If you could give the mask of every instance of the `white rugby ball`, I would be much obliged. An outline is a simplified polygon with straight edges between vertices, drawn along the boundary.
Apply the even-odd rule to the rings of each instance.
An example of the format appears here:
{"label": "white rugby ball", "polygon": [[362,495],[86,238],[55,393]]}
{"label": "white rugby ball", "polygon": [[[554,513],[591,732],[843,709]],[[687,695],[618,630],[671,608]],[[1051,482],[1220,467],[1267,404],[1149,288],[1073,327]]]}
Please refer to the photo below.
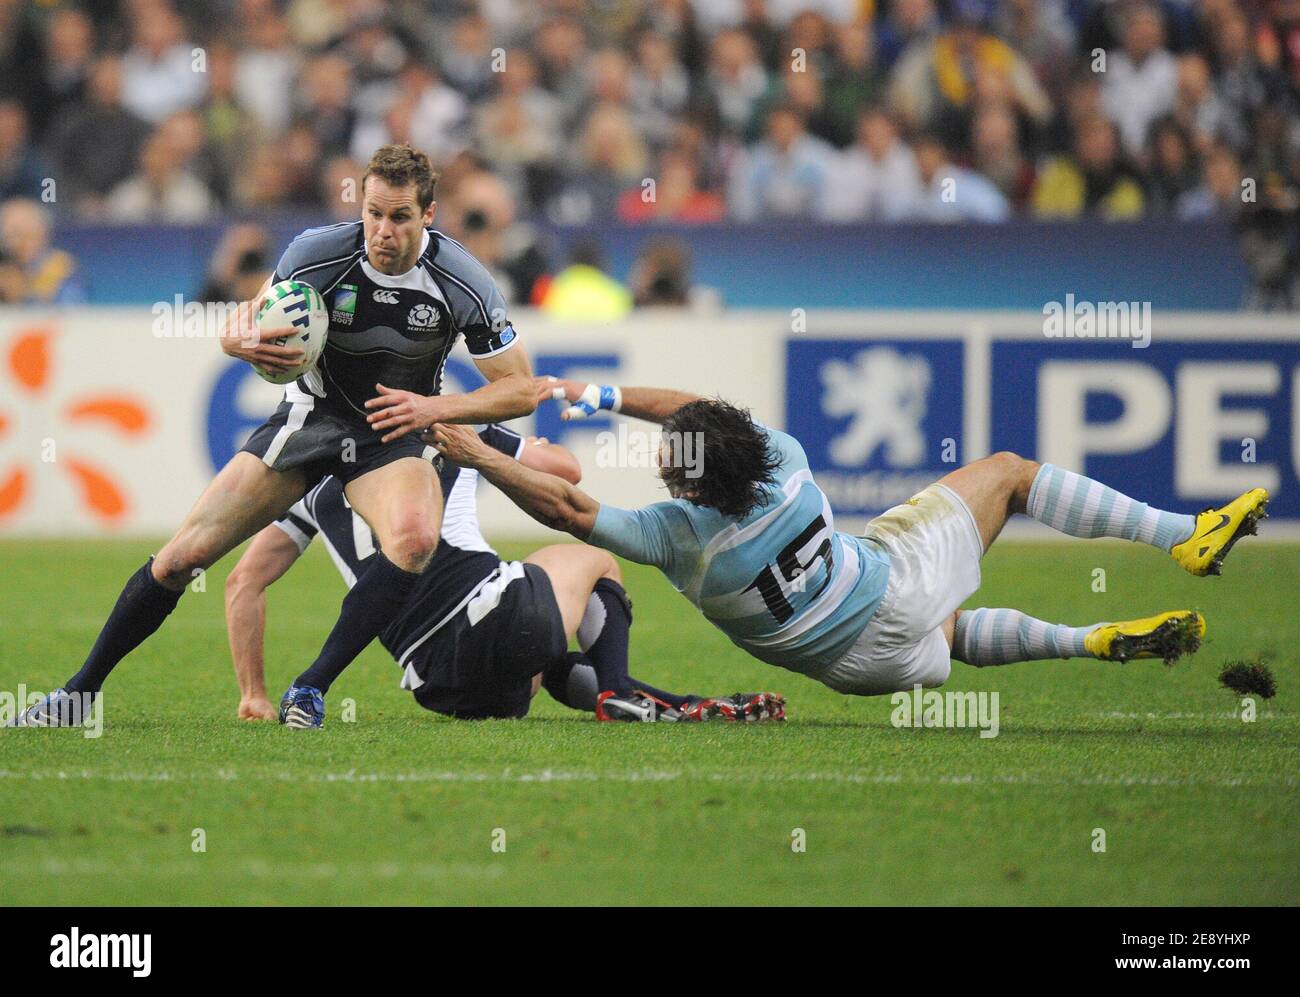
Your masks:
{"label": "white rugby ball", "polygon": [[298,347],[304,351],[303,361],[295,367],[281,370],[269,370],[253,363],[254,370],[265,380],[277,384],[287,384],[313,368],[316,364],[324,348],[327,337],[329,318],[323,297],[312,285],[299,281],[288,280],[272,285],[256,317],[258,330],[293,329],[293,333],[268,341],[278,346]]}

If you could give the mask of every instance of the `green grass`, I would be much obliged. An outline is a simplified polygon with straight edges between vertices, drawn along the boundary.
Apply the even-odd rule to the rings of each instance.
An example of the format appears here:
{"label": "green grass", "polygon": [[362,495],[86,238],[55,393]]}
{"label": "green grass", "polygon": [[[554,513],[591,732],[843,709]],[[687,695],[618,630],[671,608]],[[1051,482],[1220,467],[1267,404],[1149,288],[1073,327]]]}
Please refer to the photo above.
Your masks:
{"label": "green grass", "polygon": [[[427,715],[398,686],[398,668],[374,646],[333,687],[324,731],[298,732],[233,719],[237,698],[222,627],[222,566],[109,681],[103,737],[88,740],[75,731],[0,730],[0,902],[41,904],[498,903],[1292,904],[1300,894],[1300,853],[1296,835],[1300,548],[1247,541],[1234,551],[1223,579],[1192,579],[1150,550],[1113,543],[998,546],[985,562],[985,586],[971,605],[1013,605],[1048,619],[1078,623],[1182,607],[1200,608],[1210,620],[1208,646],[1176,666],[1055,661],[979,670],[956,664],[948,687],[999,692],[1001,735],[981,740],[975,730],[899,730],[891,726],[889,698],[853,699],[750,659],[714,631],[655,572],[629,565],[626,582],[635,602],[633,673],[666,687],[713,694],[767,687],[788,696],[790,721],[753,727],[598,724],[541,696],[525,721],[464,723]],[[76,669],[124,579],[153,548],[145,543],[0,543],[0,690],[49,689]],[[312,658],[336,614],[343,587],[322,551],[315,550],[271,592],[268,667],[273,696]],[[1215,681],[1222,662],[1271,653],[1280,691],[1251,724],[1238,719],[1239,700]],[[357,723],[338,720],[345,698],[357,701]],[[1093,593],[1093,568],[1106,570],[1107,592]],[[1106,852],[1092,851],[1094,827],[1106,831]],[[790,848],[795,827],[806,832],[806,852]],[[505,830],[506,852],[491,850],[495,828]],[[191,849],[196,827],[206,834],[206,852]]]}

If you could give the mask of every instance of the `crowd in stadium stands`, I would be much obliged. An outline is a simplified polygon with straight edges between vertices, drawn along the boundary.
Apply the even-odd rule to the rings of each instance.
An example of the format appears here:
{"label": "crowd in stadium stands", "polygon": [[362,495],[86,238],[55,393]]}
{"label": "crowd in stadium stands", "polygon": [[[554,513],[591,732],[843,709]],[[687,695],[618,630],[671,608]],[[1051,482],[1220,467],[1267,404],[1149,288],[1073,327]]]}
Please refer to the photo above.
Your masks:
{"label": "crowd in stadium stands", "polygon": [[388,141],[410,141],[441,167],[439,224],[512,278],[518,298],[545,269],[525,222],[900,221],[1000,221],[1011,218],[1220,219],[1241,227],[1252,269],[1293,280],[1297,265],[1297,189],[1300,185],[1300,0],[392,0],[125,0],[78,3],[0,1],[0,199],[40,196],[49,178],[55,181],[54,211],[80,220],[197,222],[286,211],[350,220],[358,215],[352,187],[372,149]]}

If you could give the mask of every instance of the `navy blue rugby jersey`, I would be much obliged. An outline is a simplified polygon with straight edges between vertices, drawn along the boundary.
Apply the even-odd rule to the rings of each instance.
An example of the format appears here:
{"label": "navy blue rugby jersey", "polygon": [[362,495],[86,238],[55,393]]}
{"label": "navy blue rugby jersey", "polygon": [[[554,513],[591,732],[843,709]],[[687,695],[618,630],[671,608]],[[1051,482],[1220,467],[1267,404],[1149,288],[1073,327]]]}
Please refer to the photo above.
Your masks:
{"label": "navy blue rugby jersey", "polygon": [[375,396],[375,383],[428,395],[439,393],[445,359],[461,335],[474,359],[484,359],[511,349],[519,338],[508,320],[505,300],[488,271],[458,242],[432,229],[426,229],[416,264],[402,275],[385,275],[368,262],[361,220],[305,230],[287,247],[274,272],[273,283],[292,279],[310,284],[322,294],[330,316],[327,344],[317,367],[296,383],[340,414],[365,418],[365,401]]}

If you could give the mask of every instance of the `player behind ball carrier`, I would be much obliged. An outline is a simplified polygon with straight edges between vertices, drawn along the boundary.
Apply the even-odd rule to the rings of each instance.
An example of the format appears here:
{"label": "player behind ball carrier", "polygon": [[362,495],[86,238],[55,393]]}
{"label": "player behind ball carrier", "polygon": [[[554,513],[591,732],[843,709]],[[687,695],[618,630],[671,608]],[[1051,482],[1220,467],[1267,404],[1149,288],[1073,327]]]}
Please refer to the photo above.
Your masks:
{"label": "player behind ball carrier", "polygon": [[[217,475],[169,542],[129,579],[82,668],[59,689],[16,719],[19,725],[77,725],[115,664],[159,628],[195,574],[280,517],[327,473],[339,480],[350,504],[377,534],[382,548],[342,604],[341,612],[318,657],[294,684],[324,691],[342,670],[399,613],[437,547],[442,507],[441,492],[426,443],[415,432],[435,421],[485,423],[529,414],[536,406],[529,362],[505,313],[505,302],[487,271],[461,245],[431,229],[436,178],[426,155],[404,145],[377,149],[363,178],[361,220],[305,231],[289,245],[258,299],[276,282],[291,279],[311,284],[321,293],[331,315],[327,345],[317,367],[287,386],[281,406]],[[222,334],[225,353],[269,369],[286,370],[298,366],[303,351],[270,343],[291,329],[254,330],[257,301],[243,303]],[[469,394],[439,396],[444,359],[461,335],[488,384]]]}
{"label": "player behind ball carrier", "polygon": [[[736,719],[727,712],[728,701],[671,694],[632,679],[627,671],[631,606],[622,586],[617,562],[609,553],[586,545],[568,543],[541,548],[522,562],[502,562],[479,531],[476,506],[477,472],[443,461],[438,474],[445,502],[441,542],[402,611],[380,634],[381,643],[403,669],[402,686],[429,710],[464,719],[523,717],[540,685],[565,706],[596,713],[600,720],[681,720]],[[320,535],[345,583],[352,588],[377,556],[372,531],[348,505],[339,479],[328,476],[279,520],[259,533],[226,580],[226,622],[241,695],[240,717],[273,719],[277,712],[265,695],[263,659],[266,589],[294,564],[316,535]],[[578,461],[565,449],[490,424],[478,433],[483,443],[533,469],[555,474],[575,484],[582,477]],[[281,714],[281,721],[294,726],[322,726],[324,697],[309,689],[310,704],[293,706]],[[576,635],[584,653],[567,653],[568,640]],[[297,689],[291,701],[303,703]]]}
{"label": "player behind ball carrier", "polygon": [[669,390],[584,385],[538,378],[539,395],[568,399],[568,418],[607,409],[664,424],[665,445],[689,437],[703,441],[703,464],[696,478],[661,452],[661,476],[673,498],[632,512],[601,504],[567,482],[502,460],[459,426],[434,426],[431,433],[444,456],[478,470],[536,519],[636,562],[654,565],[732,641],[759,659],[809,676],[844,694],[873,695],[941,685],[950,675],[950,657],[977,666],[1062,657],[1174,659],[1199,647],[1206,623],[1198,613],[1182,610],[1133,621],[1074,627],[1040,621],[1014,609],[957,609],[980,585],[980,559],[1013,513],[1023,513],[1074,537],[1122,537],[1162,549],[1193,575],[1215,574],[1237,538],[1254,532],[1269,499],[1264,489],[1251,490],[1222,508],[1191,516],[1157,510],[1076,473],[1004,452],[970,463],[872,521],[862,539],[835,531],[828,500],[813,480],[803,448],[792,436],[753,423],[748,412],[720,401]]}

